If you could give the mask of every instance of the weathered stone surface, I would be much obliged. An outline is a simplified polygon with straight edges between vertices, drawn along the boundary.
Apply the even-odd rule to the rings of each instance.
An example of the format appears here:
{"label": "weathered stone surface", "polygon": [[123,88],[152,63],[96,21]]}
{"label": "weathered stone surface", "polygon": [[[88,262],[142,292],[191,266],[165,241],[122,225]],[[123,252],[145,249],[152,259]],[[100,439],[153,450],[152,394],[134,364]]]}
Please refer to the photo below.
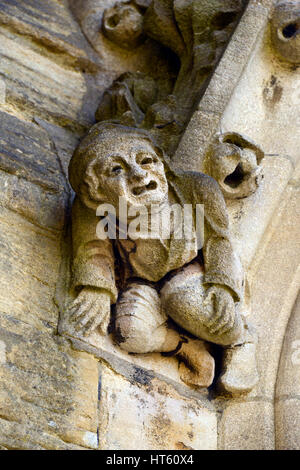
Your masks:
{"label": "weathered stone surface", "polygon": [[299,202],[299,186],[291,183],[283,194],[281,202],[269,226],[264,242],[260,246],[260,251],[256,253],[256,258],[249,271],[253,321],[258,330],[260,340],[258,346],[258,361],[261,379],[256,389],[251,392],[254,396],[264,396],[270,399],[274,398],[277,370],[284,336],[289,316],[294,304],[299,288],[299,265],[300,255],[299,232],[300,221]]}
{"label": "weathered stone surface", "polygon": [[202,402],[183,398],[170,387],[156,379],[151,380],[146,375],[144,385],[138,385],[127,380],[112,371],[102,364],[101,369],[101,390],[100,407],[101,411],[99,427],[100,433],[100,449],[116,449],[145,450],[149,449],[168,450],[184,449],[207,450],[214,450],[217,446],[217,419],[216,414],[207,402]]}
{"label": "weathered stone surface", "polygon": [[6,104],[20,108],[27,115],[47,116],[49,120],[82,132],[93,122],[96,108],[97,91],[92,87],[88,87],[88,83],[92,84],[93,79],[74,68],[65,67],[64,63],[55,62],[50,58],[41,54],[39,49],[35,50],[33,46],[12,32],[0,27],[0,74],[3,78],[6,88]]}
{"label": "weathered stone surface", "polygon": [[80,65],[82,67],[95,69],[99,63],[99,59],[83,36],[78,25],[74,20],[70,11],[66,8],[65,3],[58,0],[50,0],[46,2],[42,0],[30,0],[25,3],[12,0],[8,0],[0,4],[0,23],[9,26],[22,34],[27,35],[47,48],[56,50],[56,52],[63,53],[71,56],[73,65]]}
{"label": "weathered stone surface", "polygon": [[11,316],[1,315],[1,325],[0,334],[2,349],[2,357],[0,367],[1,380],[0,407],[1,422],[0,429],[0,441],[3,446],[12,449],[71,449],[83,447],[92,448],[97,447],[97,410],[98,366],[97,361],[87,354],[72,351],[67,342],[55,336],[53,332],[41,332],[24,321],[19,321]]}
{"label": "weathered stone surface", "polygon": [[1,105],[5,104],[6,98],[6,85],[3,79],[1,77],[0,79],[0,103]]}
{"label": "weathered stone surface", "polygon": [[274,411],[273,404],[268,402],[247,401],[243,403],[233,403],[228,405],[223,413],[220,425],[219,449],[228,450],[270,450],[274,449],[274,441],[273,418]]}
{"label": "weathered stone surface", "polygon": [[256,252],[259,248],[260,241],[266,231],[271,220],[277,214],[282,194],[293,174],[293,166],[291,161],[283,156],[265,156],[260,165],[263,178],[257,191],[248,198],[237,200],[227,202],[234,241],[235,246],[245,268],[247,268],[255,258]]}
{"label": "weathered stone surface", "polygon": [[277,381],[276,386],[276,399],[279,400],[289,397],[293,398],[300,397],[300,324],[299,320],[300,310],[300,297],[299,294],[296,301],[287,327],[282,349]]}
{"label": "weathered stone surface", "polygon": [[9,173],[25,179],[34,183],[49,191],[55,192],[62,191],[65,184],[64,177],[61,171],[59,159],[47,134],[42,128],[37,125],[30,122],[23,121],[7,113],[0,112],[0,130],[1,134],[0,163],[0,168]]}
{"label": "weathered stone surface", "polygon": [[276,415],[276,428],[275,432],[276,440],[276,450],[300,450],[299,422],[300,424],[300,397],[299,397],[282,399],[275,405]]}
{"label": "weathered stone surface", "polygon": [[242,75],[244,67],[248,61],[250,53],[256,42],[261,31],[267,20],[267,16],[271,8],[272,0],[262,2],[250,1],[244,14],[227,48],[214,73],[214,74],[201,99],[198,107],[191,119],[174,157],[174,160],[179,167],[184,168],[188,165],[189,168],[194,170],[203,171],[205,167],[205,155],[208,149],[214,133],[220,130],[220,119],[223,114],[232,94]]}
{"label": "weathered stone surface", "polygon": [[300,449],[300,354],[300,330],[299,326],[300,304],[300,297],[299,294],[291,315],[284,340],[281,356],[276,387],[275,420],[276,449],[287,449],[291,450]]}
{"label": "weathered stone surface", "polygon": [[52,233],[27,221],[16,213],[1,207],[0,216],[2,228],[1,233],[1,255],[0,260],[1,270],[5,275],[2,281],[2,287],[0,299],[1,310],[6,313],[43,329],[49,323],[55,326],[58,318],[58,311],[54,302],[54,294],[60,266],[60,245],[57,233]]}
{"label": "weathered stone surface", "polygon": [[135,72],[139,71],[144,73],[148,73],[154,77],[162,77],[174,72],[174,66],[172,63],[172,59],[166,51],[161,49],[157,43],[149,39],[143,43],[138,48],[128,51],[114,44],[105,37],[102,30],[102,19],[105,10],[114,6],[117,2],[114,0],[70,0],[69,5],[83,32],[88,41],[93,47],[101,61],[104,70],[108,71],[109,75],[116,79],[122,73],[130,71]]}
{"label": "weathered stone surface", "polygon": [[206,352],[205,357],[209,363],[207,371],[204,369],[203,377],[199,376],[203,384],[195,390],[186,387],[181,378],[182,370],[178,368],[179,363],[177,357],[165,357],[158,353],[142,354],[131,354],[121,349],[115,340],[113,335],[105,336],[101,336],[96,331],[87,339],[75,331],[72,325],[66,321],[59,323],[59,332],[70,340],[76,350],[89,352],[98,358],[107,361],[118,372],[128,377],[132,377],[136,376],[136,370],[141,370],[143,373],[157,376],[161,380],[171,384],[175,388],[183,395],[193,395],[199,398],[207,395],[206,383],[211,382],[214,365],[211,356]]}
{"label": "weathered stone surface", "polygon": [[68,197],[65,177],[62,170],[59,156],[46,132],[39,125],[21,120],[4,112],[1,112],[0,166],[2,170],[0,176],[2,189],[0,198],[1,208],[1,239],[2,247],[0,261],[5,276],[2,282],[1,310],[8,314],[14,313],[16,317],[42,328],[49,323],[55,326],[58,314],[54,301],[54,294],[60,266],[61,236],[65,221],[65,213]]}

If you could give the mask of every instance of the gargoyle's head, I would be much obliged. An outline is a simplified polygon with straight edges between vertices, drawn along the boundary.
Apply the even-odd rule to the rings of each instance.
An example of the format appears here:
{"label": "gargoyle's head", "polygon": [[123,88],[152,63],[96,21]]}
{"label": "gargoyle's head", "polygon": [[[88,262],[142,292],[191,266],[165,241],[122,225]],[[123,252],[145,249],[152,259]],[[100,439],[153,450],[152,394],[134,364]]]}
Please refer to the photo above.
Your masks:
{"label": "gargoyle's head", "polygon": [[140,45],[145,38],[143,27],[143,16],[138,6],[133,2],[130,1],[126,2],[117,2],[114,6],[109,8],[104,11],[102,23],[102,30],[104,35],[110,40],[122,48],[127,49],[133,49]]}
{"label": "gargoyle's head", "polygon": [[152,204],[160,204],[167,198],[168,186],[163,159],[163,154],[147,132],[136,128],[126,127],[119,124],[109,123],[99,123],[94,126],[80,144],[73,155],[69,169],[70,182],[73,188],[87,203],[87,198],[93,207],[104,202],[113,205],[117,210],[120,197],[124,198],[129,206],[137,207],[142,206],[148,207]]}
{"label": "gargoyle's head", "polygon": [[218,135],[212,147],[210,158],[210,174],[219,184],[225,198],[230,199],[238,199],[247,197],[254,193],[260,184],[263,177],[262,170],[260,164],[264,156],[264,154],[258,145],[257,145],[249,139],[237,133],[227,133]]}
{"label": "gargoyle's head", "polygon": [[300,64],[300,5],[299,1],[283,0],[277,2],[274,9],[271,22],[271,29],[272,41],[274,46],[281,58],[293,64]]}

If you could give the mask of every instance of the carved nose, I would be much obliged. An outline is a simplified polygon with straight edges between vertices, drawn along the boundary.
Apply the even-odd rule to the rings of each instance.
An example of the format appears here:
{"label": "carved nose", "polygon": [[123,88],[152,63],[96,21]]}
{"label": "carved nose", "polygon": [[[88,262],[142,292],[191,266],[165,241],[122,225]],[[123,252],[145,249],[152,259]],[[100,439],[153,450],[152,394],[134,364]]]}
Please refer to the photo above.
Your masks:
{"label": "carved nose", "polygon": [[140,180],[146,177],[148,173],[147,172],[147,171],[143,169],[139,166],[133,166],[131,169],[131,175],[132,179],[136,180]]}

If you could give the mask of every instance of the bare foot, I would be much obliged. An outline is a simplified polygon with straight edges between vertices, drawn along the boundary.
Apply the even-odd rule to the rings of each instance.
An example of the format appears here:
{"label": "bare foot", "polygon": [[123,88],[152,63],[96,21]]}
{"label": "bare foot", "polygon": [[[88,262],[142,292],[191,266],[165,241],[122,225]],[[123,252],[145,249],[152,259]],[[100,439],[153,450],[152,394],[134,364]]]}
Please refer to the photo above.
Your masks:
{"label": "bare foot", "polygon": [[179,367],[180,376],[182,381],[191,386],[203,387],[207,387],[211,385],[214,379],[215,363],[214,359],[208,351],[205,342],[198,340],[194,340],[188,339],[188,343],[183,343],[181,348],[177,355],[180,362]]}

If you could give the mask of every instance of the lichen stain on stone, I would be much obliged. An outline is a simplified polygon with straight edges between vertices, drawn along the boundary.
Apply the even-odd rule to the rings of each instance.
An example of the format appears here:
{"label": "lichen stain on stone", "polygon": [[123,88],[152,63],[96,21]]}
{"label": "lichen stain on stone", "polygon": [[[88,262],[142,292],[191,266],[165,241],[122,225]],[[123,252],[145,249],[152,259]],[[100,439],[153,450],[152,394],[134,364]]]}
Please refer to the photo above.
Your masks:
{"label": "lichen stain on stone", "polygon": [[172,440],[172,431],[174,432],[170,418],[165,414],[162,409],[162,412],[157,414],[157,415],[152,417],[151,421],[150,430],[150,435],[153,441],[162,448],[165,448]]}
{"label": "lichen stain on stone", "polygon": [[183,442],[179,441],[175,443],[175,445],[176,449],[181,450],[195,450],[194,448],[186,445]]}
{"label": "lichen stain on stone", "polygon": [[133,376],[133,380],[143,385],[150,385],[152,380],[154,377],[154,375],[141,368],[137,367],[135,367],[135,370]]}
{"label": "lichen stain on stone", "polygon": [[283,88],[278,80],[276,76],[272,75],[270,79],[267,83],[263,90],[263,97],[264,103],[269,109],[273,109],[276,105],[281,99],[283,91]]}

